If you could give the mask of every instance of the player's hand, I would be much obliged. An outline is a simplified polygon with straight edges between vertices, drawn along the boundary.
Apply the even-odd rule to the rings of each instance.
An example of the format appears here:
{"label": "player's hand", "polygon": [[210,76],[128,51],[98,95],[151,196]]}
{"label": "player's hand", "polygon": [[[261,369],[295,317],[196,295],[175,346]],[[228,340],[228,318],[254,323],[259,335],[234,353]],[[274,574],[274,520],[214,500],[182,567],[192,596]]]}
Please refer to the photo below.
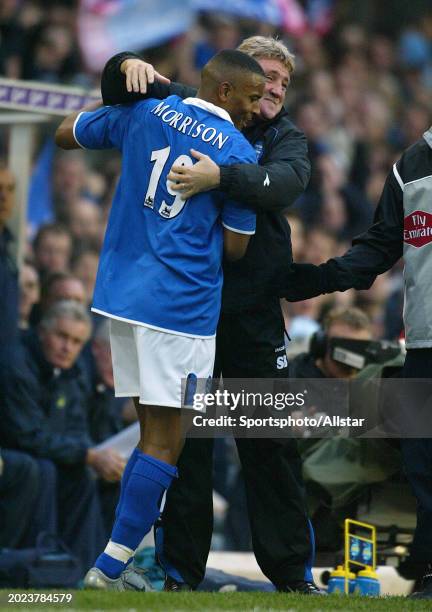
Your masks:
{"label": "player's hand", "polygon": [[167,176],[168,180],[171,181],[170,188],[174,191],[179,191],[183,200],[187,199],[198,193],[210,190],[219,187],[220,181],[220,168],[210,157],[191,148],[191,155],[199,161],[192,166],[173,166]]}
{"label": "player's hand", "polygon": [[89,449],[87,453],[87,463],[95,470],[99,477],[109,482],[116,482],[121,479],[125,466],[125,461],[115,450],[107,448],[99,450],[93,449]]}
{"label": "player's hand", "polygon": [[170,80],[156,71],[152,65],[142,60],[135,58],[130,58],[123,61],[120,67],[120,71],[126,76],[126,87],[128,92],[133,92],[145,94],[147,91],[147,85],[154,83],[155,79],[166,84],[170,84]]}

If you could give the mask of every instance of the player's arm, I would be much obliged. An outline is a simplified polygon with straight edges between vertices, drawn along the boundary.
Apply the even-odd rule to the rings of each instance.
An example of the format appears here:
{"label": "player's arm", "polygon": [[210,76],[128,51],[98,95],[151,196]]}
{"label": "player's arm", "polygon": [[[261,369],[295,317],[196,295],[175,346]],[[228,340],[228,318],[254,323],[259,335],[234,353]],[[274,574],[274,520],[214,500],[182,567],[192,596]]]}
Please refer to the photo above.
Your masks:
{"label": "player's arm", "polygon": [[249,242],[250,238],[250,234],[242,234],[228,229],[224,226],[224,255],[227,260],[231,261],[235,261],[241,259],[245,255]]}
{"label": "player's arm", "polygon": [[122,52],[109,59],[104,68],[101,81],[101,93],[104,104],[114,105],[135,102],[150,97],[158,99],[163,99],[170,95],[177,95],[182,98],[196,96],[196,89],[177,83],[173,83],[155,70],[152,65],[146,62],[138,55],[132,52]]}
{"label": "player's arm", "polygon": [[102,101],[97,101],[87,105],[79,111],[68,115],[62,122],[57,129],[55,135],[55,141],[56,145],[63,149],[68,150],[81,148],[75,138],[74,131],[74,127],[76,120],[80,113],[96,110],[102,106]]}
{"label": "player's arm", "polygon": [[55,137],[56,144],[62,148],[106,149],[115,148],[122,151],[125,138],[130,124],[136,114],[145,113],[150,102],[142,102],[131,105],[103,106],[99,104],[99,108],[92,110],[95,105],[91,105],[85,108],[80,112],[74,113],[65,119],[57,129]]}
{"label": "player's arm", "polygon": [[232,261],[238,260],[244,256],[248,246],[250,238],[255,232],[256,226],[256,215],[254,211],[244,205],[223,198],[222,201],[221,213],[222,223],[224,230],[224,255],[227,260]]}

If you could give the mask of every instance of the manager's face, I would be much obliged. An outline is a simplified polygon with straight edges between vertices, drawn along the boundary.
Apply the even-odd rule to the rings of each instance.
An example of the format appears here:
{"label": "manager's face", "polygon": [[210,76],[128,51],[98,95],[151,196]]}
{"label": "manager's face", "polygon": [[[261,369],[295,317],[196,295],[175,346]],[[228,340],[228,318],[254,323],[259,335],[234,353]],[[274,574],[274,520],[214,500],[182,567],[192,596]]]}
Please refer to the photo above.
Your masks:
{"label": "manager's face", "polygon": [[258,63],[261,65],[266,77],[263,97],[260,99],[260,110],[259,115],[262,119],[271,120],[279,113],[283,106],[285,99],[286,93],[290,80],[290,75],[288,70],[281,61],[276,59],[262,58],[257,58]]}

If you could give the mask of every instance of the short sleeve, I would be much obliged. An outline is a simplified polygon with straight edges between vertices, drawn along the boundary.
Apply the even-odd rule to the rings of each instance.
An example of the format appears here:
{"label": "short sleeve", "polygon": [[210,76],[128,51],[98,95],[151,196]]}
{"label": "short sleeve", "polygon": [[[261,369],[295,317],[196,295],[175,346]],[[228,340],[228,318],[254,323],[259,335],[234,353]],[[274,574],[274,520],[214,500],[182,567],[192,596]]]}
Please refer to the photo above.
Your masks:
{"label": "short sleeve", "polygon": [[[222,223],[225,228],[237,233],[250,234],[254,234],[256,226],[256,215],[253,209],[248,207],[245,204],[224,198],[222,212]],[[229,165],[241,163],[257,163],[257,158],[256,153],[249,143],[242,137],[240,142],[236,142],[236,145],[231,152],[230,156],[224,164]]]}
{"label": "short sleeve", "polygon": [[122,149],[123,141],[133,114],[135,104],[124,106],[106,106],[91,112],[83,112],[79,114],[74,123],[73,132],[77,144],[83,148],[94,149],[106,149],[113,148]]}
{"label": "short sleeve", "polygon": [[240,203],[235,202],[231,200],[224,201],[222,212],[222,224],[227,229],[237,233],[248,234],[254,234],[256,226],[256,215],[254,211]]}

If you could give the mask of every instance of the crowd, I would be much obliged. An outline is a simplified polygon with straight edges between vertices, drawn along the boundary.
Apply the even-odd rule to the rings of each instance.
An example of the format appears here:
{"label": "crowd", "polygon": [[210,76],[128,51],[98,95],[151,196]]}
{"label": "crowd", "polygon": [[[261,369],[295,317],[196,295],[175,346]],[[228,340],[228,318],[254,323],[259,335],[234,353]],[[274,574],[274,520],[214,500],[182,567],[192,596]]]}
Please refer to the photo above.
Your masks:
{"label": "crowd", "polygon": [[[43,206],[50,211],[50,221],[37,227],[29,224],[25,261],[19,275],[19,355],[4,355],[0,386],[5,398],[0,429],[2,465],[0,472],[0,505],[13,528],[0,531],[0,547],[31,545],[38,530],[58,531],[88,569],[107,538],[114,514],[124,460],[113,451],[98,451],[97,444],[120,430],[133,419],[130,403],[114,399],[108,332],[104,321],[88,314],[107,217],[120,170],[120,157],[115,153],[55,152],[44,170],[49,187],[42,203],[33,195],[29,208]],[[346,251],[354,237],[369,227],[387,175],[403,150],[419,139],[432,123],[430,100],[432,85],[432,17],[421,12],[406,25],[352,19],[336,5],[333,23],[326,33],[310,30],[300,37],[288,36],[269,25],[211,13],[200,16],[191,32],[159,47],[142,51],[145,58],[167,77],[195,86],[202,66],[218,50],[235,47],[247,34],[280,35],[296,56],[296,67],[285,102],[292,119],[307,137],[312,171],[308,188],[285,213],[291,227],[294,261],[319,264]],[[99,87],[100,76],[88,72],[80,54],[75,29],[77,2],[69,1],[6,0],[0,7],[0,74],[5,77]],[[402,268],[400,264],[379,278],[368,292],[351,290],[295,303],[281,302],[289,339],[302,342],[319,329],[329,309],[358,307],[372,322],[362,324],[375,339],[395,340],[403,337],[402,306]],[[12,211],[15,178],[4,166],[0,171],[0,231]],[[6,254],[10,236],[3,233],[0,239],[2,266],[11,271],[13,264]],[[40,133],[39,151],[53,140],[50,130]],[[23,500],[23,485],[30,500],[22,512],[10,512]],[[0,337],[8,337],[8,319],[0,320]],[[1,156],[7,157],[7,138],[0,134]],[[225,475],[218,482],[222,494],[227,491]]]}

